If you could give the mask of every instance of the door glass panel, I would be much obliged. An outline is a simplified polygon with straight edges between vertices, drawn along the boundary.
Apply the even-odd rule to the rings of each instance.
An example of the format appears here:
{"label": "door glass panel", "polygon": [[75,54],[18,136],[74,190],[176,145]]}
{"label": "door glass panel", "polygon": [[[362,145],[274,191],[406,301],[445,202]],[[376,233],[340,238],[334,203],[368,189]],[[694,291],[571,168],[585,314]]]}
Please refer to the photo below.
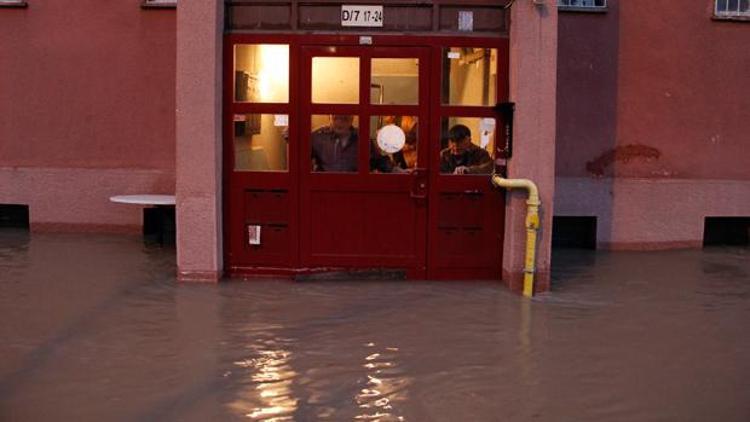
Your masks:
{"label": "door glass panel", "polygon": [[445,174],[491,174],[494,168],[493,157],[496,129],[496,120],[492,118],[450,117],[441,119],[442,141],[442,149],[440,155],[440,173]]}
{"label": "door glass panel", "polygon": [[448,105],[471,106],[492,106],[496,104],[497,78],[497,49],[455,47],[443,49],[442,66],[443,71],[442,80],[442,103]]}
{"label": "door glass panel", "polygon": [[357,172],[358,164],[358,117],[353,115],[311,115],[311,156],[313,172]]}
{"label": "door glass panel", "polygon": [[403,115],[391,116],[371,116],[370,121],[370,173],[403,173],[408,172],[417,166],[418,120],[416,116]]}
{"label": "door glass panel", "polygon": [[271,171],[286,172],[288,168],[288,114],[235,114],[233,119],[234,137],[234,171]]}
{"label": "door glass panel", "polygon": [[313,57],[312,62],[312,103],[318,103],[359,104],[359,57]]}
{"label": "door glass panel", "polygon": [[418,59],[414,58],[373,58],[371,62],[371,104],[389,104],[412,105],[418,104],[419,88],[419,76]]}
{"label": "door glass panel", "polygon": [[289,99],[289,45],[264,44],[235,45],[234,55],[235,101],[240,102],[263,103],[287,103]]}

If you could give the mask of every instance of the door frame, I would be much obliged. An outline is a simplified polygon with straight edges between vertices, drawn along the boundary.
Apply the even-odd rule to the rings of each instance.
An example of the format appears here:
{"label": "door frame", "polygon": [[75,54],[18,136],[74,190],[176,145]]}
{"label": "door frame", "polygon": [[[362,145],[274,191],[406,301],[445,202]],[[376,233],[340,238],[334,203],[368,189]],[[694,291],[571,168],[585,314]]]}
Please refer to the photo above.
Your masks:
{"label": "door frame", "polygon": [[[362,34],[233,33],[224,35],[223,86],[223,165],[222,178],[223,200],[224,267],[229,275],[250,277],[285,276],[319,271],[325,268],[302,268],[300,257],[300,185],[302,152],[289,145],[288,173],[247,173],[233,172],[233,128],[231,123],[233,114],[243,112],[288,114],[290,122],[289,139],[301,140],[300,124],[301,108],[300,90],[302,77],[301,60],[302,46],[326,46],[359,47]],[[426,279],[441,278],[440,269],[431,263],[430,243],[434,236],[436,212],[433,204],[440,187],[445,184],[437,170],[441,143],[432,140],[440,131],[440,117],[448,114],[495,118],[499,129],[504,125],[503,116],[487,107],[459,106],[445,106],[441,104],[440,88],[441,80],[441,50],[447,47],[475,47],[496,48],[498,52],[498,75],[507,75],[503,78],[497,77],[497,102],[509,101],[509,37],[366,34],[370,42],[367,47],[400,48],[406,46],[429,48],[431,64],[430,80],[419,84],[428,83],[430,125],[427,129],[430,139],[419,140],[428,144],[429,185],[426,239],[427,266]],[[233,255],[233,249],[243,246],[231,232],[240,221],[235,198],[244,186],[272,189],[282,186],[295,194],[290,195],[290,237],[297,240],[290,242],[290,253],[285,265],[280,262],[241,264]],[[284,44],[289,46],[289,103],[283,104],[234,103],[234,49],[235,44]],[[502,240],[501,236],[495,271],[464,271],[469,278],[499,278],[502,261]],[[504,219],[505,209],[504,198],[497,212],[501,231]],[[501,137],[498,129],[495,142],[500,142]]]}

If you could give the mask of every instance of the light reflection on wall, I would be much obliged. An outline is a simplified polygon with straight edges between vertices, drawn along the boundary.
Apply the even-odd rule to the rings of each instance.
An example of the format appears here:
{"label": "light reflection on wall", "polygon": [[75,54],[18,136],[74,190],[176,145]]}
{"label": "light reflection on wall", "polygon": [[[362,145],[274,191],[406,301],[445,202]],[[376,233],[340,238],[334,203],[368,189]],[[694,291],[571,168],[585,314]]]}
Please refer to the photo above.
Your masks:
{"label": "light reflection on wall", "polygon": [[234,362],[236,366],[250,370],[250,381],[245,388],[240,391],[236,400],[229,405],[235,410],[252,420],[275,421],[291,421],[298,405],[298,399],[293,395],[291,386],[297,374],[290,366],[291,352],[281,347],[267,347],[276,345],[272,341],[260,346],[263,348],[254,353],[255,357],[240,361]]}
{"label": "light reflection on wall", "polygon": [[253,44],[249,45],[236,45],[235,50],[235,100],[241,102],[268,103],[285,103],[289,101],[289,46],[281,44]]}
{"label": "light reflection on wall", "polygon": [[400,415],[395,407],[398,402],[403,402],[407,397],[407,386],[411,383],[398,364],[397,358],[399,349],[395,347],[385,347],[378,353],[374,342],[365,345],[369,350],[362,366],[365,368],[367,377],[366,386],[359,391],[355,398],[361,413],[354,418],[358,420],[385,420],[403,421],[404,417]]}
{"label": "light reflection on wall", "polygon": [[286,45],[267,45],[260,45],[260,68],[258,73],[260,102],[286,102],[288,98],[289,60],[289,47]]}

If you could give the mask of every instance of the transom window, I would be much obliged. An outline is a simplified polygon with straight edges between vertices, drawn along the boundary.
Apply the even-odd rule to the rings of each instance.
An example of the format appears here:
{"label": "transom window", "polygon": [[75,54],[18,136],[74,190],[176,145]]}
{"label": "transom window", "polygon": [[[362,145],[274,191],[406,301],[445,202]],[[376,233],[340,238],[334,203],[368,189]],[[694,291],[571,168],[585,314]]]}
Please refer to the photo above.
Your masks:
{"label": "transom window", "polygon": [[750,0],[716,0],[715,15],[721,17],[750,17]]}

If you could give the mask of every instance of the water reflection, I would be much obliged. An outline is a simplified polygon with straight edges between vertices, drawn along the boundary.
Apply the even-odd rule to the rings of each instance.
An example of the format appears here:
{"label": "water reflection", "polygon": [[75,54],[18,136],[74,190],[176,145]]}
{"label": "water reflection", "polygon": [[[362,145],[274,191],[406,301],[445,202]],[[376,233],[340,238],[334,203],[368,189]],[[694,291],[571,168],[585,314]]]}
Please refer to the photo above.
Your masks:
{"label": "water reflection", "polygon": [[398,402],[406,400],[409,381],[398,364],[398,355],[399,349],[395,347],[378,347],[373,341],[364,345],[366,354],[362,366],[366,372],[365,385],[354,398],[361,412],[355,416],[355,420],[394,421],[403,421],[404,417],[399,415]]}
{"label": "water reflection", "polygon": [[176,284],[173,250],[144,248],[140,238],[58,235],[0,236],[0,420],[177,420],[181,421],[276,420],[577,421],[715,420],[745,422],[750,420],[750,335],[750,263],[748,249],[630,253],[556,253],[553,292],[527,301],[511,293],[499,283],[412,283],[339,281],[328,283],[298,283],[278,281],[229,282],[218,285]]}
{"label": "water reflection", "polygon": [[250,381],[237,392],[235,401],[229,405],[232,409],[253,420],[276,421],[286,421],[293,420],[294,413],[297,409],[298,400],[292,392],[292,385],[297,374],[290,365],[292,354],[284,344],[289,343],[290,339],[271,339],[256,343],[250,347],[252,351],[246,359],[234,362],[235,366],[244,369],[241,373],[243,377],[248,376]]}

